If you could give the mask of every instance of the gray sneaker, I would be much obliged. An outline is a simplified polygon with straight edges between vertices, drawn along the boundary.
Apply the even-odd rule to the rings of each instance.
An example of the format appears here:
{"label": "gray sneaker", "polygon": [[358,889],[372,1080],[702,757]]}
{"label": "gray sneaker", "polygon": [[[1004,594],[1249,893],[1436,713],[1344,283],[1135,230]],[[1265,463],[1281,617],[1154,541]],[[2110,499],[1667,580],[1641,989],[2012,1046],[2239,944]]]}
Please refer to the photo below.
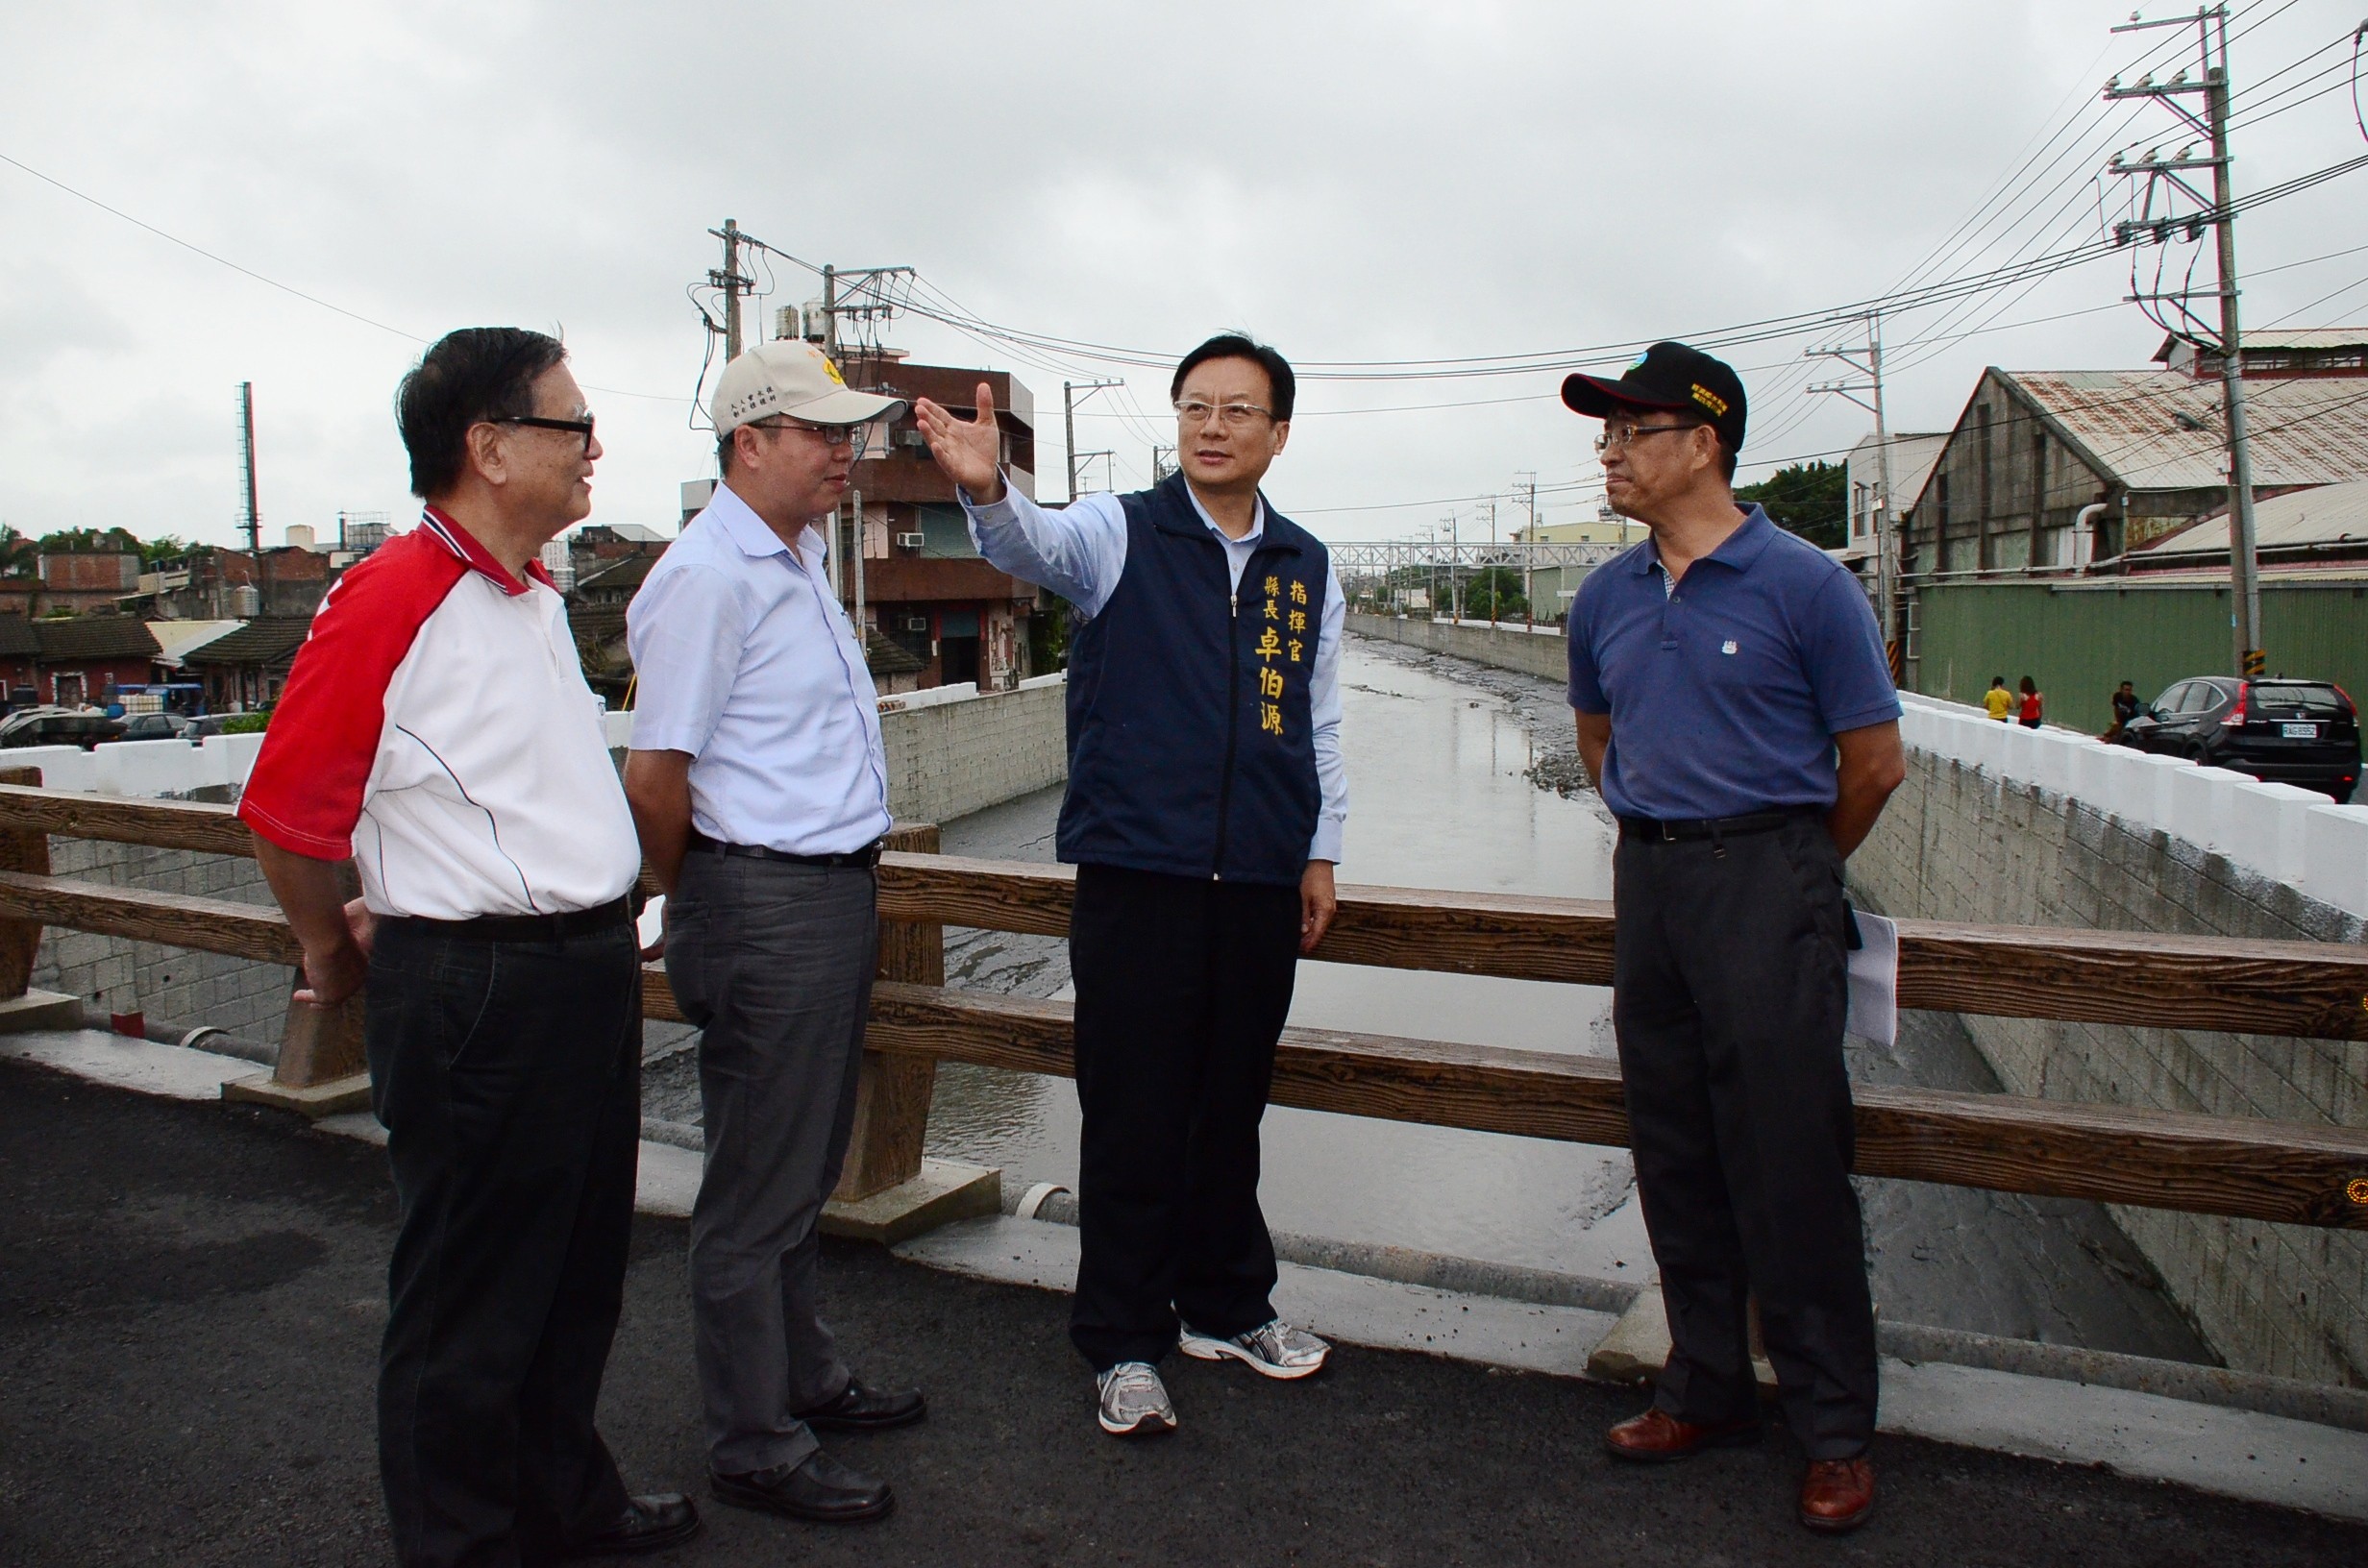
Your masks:
{"label": "gray sneaker", "polygon": [[1174,1431],[1178,1422],[1163,1383],[1154,1367],[1146,1361],[1123,1361],[1098,1375],[1097,1384],[1099,1397],[1098,1421],[1104,1431],[1119,1436],[1153,1435]]}
{"label": "gray sneaker", "polygon": [[1283,1380],[1302,1379],[1321,1369],[1332,1347],[1318,1335],[1276,1318],[1258,1328],[1226,1339],[1202,1335],[1186,1327],[1180,1335],[1179,1349],[1186,1355],[1207,1361],[1229,1358],[1244,1361],[1267,1377]]}

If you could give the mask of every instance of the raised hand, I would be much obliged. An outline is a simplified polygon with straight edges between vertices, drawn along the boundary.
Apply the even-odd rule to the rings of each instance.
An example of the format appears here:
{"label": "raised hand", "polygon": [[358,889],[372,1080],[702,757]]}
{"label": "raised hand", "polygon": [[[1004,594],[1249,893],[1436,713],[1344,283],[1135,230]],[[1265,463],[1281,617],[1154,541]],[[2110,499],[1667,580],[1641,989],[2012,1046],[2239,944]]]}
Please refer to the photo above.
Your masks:
{"label": "raised hand", "polygon": [[982,381],[976,386],[974,418],[966,421],[953,415],[949,409],[925,398],[916,401],[915,417],[934,457],[943,472],[980,504],[992,504],[1002,499],[1004,489],[1000,469],[1000,433],[995,420],[995,406],[990,386]]}

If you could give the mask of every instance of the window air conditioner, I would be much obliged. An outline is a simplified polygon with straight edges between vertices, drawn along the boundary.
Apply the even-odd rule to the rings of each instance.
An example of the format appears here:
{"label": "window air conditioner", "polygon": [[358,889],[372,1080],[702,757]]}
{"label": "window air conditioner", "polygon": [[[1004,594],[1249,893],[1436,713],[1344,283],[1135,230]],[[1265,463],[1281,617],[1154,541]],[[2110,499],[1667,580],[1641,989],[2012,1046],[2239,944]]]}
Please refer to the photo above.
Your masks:
{"label": "window air conditioner", "polygon": [[923,548],[925,536],[920,532],[900,532],[895,535],[896,547],[916,550]]}

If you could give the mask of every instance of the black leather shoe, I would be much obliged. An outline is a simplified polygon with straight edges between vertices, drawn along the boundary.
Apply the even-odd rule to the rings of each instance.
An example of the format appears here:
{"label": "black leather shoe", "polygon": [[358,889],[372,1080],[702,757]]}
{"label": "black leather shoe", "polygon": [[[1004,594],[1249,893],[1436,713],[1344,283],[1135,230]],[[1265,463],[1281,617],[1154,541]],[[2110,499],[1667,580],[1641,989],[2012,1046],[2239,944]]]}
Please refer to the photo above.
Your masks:
{"label": "black leather shoe", "polygon": [[572,1558],[628,1556],[664,1551],[690,1539],[702,1527],[695,1506],[681,1494],[669,1493],[629,1498],[626,1511],[609,1525],[575,1543],[568,1554]]}
{"label": "black leather shoe", "polygon": [[861,1475],[818,1450],[798,1465],[780,1465],[742,1476],[709,1472],[714,1495],[721,1501],[740,1507],[765,1510],[817,1523],[863,1522],[884,1517],[893,1507],[893,1494],[888,1484]]}
{"label": "black leather shoe", "polygon": [[926,1413],[925,1400],[919,1390],[882,1391],[869,1388],[852,1377],[838,1398],[813,1409],[798,1412],[798,1418],[819,1431],[873,1432],[906,1426],[923,1420]]}

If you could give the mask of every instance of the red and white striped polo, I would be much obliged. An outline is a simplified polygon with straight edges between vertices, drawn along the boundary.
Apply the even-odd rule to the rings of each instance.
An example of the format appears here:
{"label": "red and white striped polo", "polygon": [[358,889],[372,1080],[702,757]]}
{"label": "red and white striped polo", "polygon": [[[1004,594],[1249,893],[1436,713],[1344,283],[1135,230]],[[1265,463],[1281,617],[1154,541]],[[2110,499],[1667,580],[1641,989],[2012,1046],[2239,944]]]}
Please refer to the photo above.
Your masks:
{"label": "red and white striped polo", "polygon": [[605,742],[600,704],[584,681],[561,598],[535,562],[522,583],[454,521],[430,507],[420,527],[395,538],[345,574],[318,607],[237,808],[254,831],[283,848],[318,859],[356,859],[368,907],[379,914],[453,920],[487,916],[548,914],[596,907],[619,897],[634,883],[641,861],[635,832]]}

